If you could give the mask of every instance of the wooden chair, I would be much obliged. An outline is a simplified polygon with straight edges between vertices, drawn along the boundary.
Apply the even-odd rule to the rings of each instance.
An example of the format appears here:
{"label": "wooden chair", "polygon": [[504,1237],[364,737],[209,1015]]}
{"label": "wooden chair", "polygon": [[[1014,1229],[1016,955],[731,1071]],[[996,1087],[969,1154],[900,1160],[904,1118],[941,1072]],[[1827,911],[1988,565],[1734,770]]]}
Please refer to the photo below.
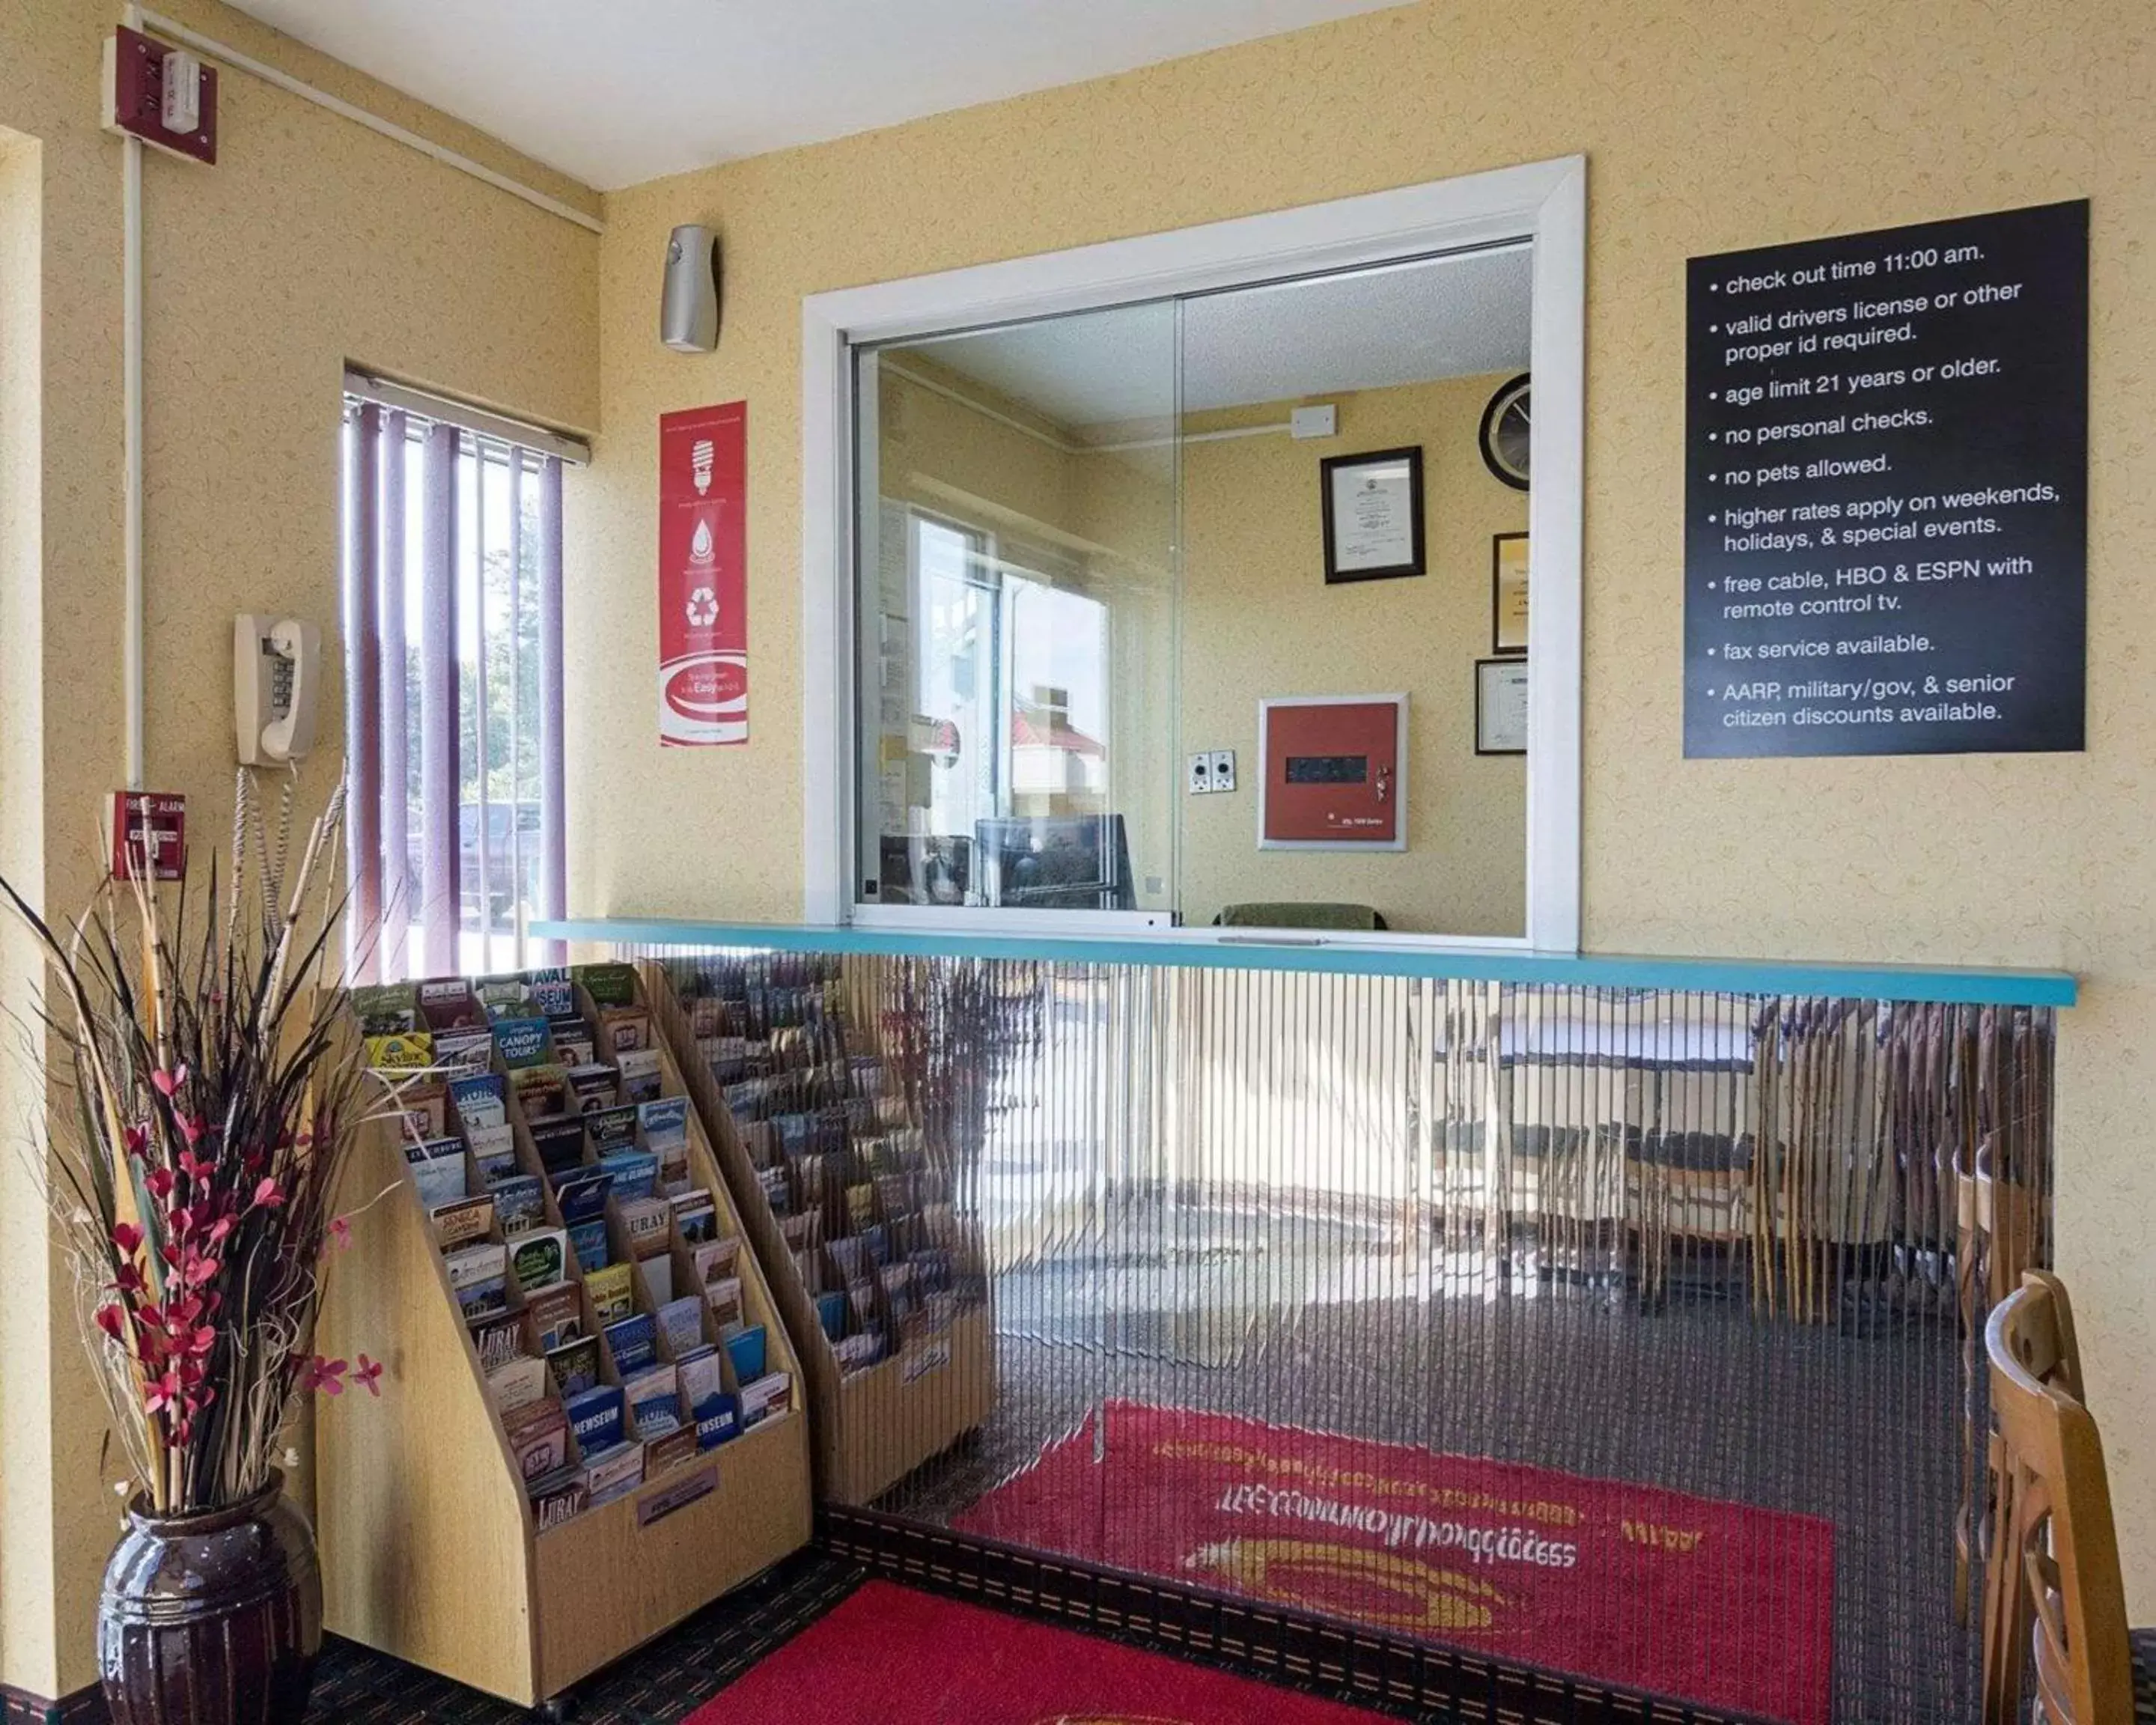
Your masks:
{"label": "wooden chair", "polygon": [[1992,1313],[1985,1334],[2000,1463],[1994,1531],[1986,1576],[1983,1690],[1984,1725],[2011,1725],[2019,1707],[2030,1651],[2034,1655],[2035,1701],[2032,1718],[2041,1725],[2133,1725],[2156,1719],[2156,1632],[2128,1630],[2119,1557],[2099,1434],[2082,1399],[2071,1308],[2060,1281],[2033,1271]]}
{"label": "wooden chair", "polygon": [[[1981,1430],[1984,1411],[1978,1396],[1982,1339],[1989,1312],[2015,1291],[2039,1249],[2038,1206],[2030,1187],[1994,1179],[1994,1141],[1989,1135],[1977,1147],[1973,1173],[1958,1149],[1953,1163],[1957,1202],[1957,1291],[1966,1349],[1962,1420],[1961,1497],[1956,1519],[1953,1608],[1957,1624],[1969,1622],[1971,1575],[1982,1568],[2000,1475],[1998,1436]],[[2083,1403],[2080,1364],[2063,1288],[2047,1277],[2056,1290],[2062,1325],[2060,1387]]]}

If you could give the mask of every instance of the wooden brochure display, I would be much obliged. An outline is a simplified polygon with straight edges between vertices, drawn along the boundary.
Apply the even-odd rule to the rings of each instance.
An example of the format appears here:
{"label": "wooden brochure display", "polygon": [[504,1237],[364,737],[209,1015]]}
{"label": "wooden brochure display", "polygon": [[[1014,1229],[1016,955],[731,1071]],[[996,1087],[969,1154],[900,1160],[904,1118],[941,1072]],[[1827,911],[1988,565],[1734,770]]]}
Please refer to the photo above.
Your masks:
{"label": "wooden brochure display", "polygon": [[[646,1473],[636,1488],[542,1527],[427,1208],[407,1157],[403,1123],[393,1117],[369,1127],[345,1193],[351,1244],[331,1264],[316,1346],[329,1358],[382,1363],[379,1400],[349,1391],[321,1408],[315,1436],[316,1496],[328,1630],[521,1706],[543,1703],[806,1543],[811,1535],[810,1461],[801,1367],[694,1106],[687,1110],[688,1180],[716,1200],[716,1237],[740,1239],[741,1322],[765,1327],[766,1371],[793,1374],[792,1407],[704,1448],[692,1414],[675,1442],[653,1436],[641,1449]],[[615,1261],[630,1265],[637,1311],[654,1312],[656,1257],[667,1256],[676,1286],[692,1262],[685,1223],[675,1214],[663,1253],[628,1254],[622,1218],[610,1199],[606,1217]],[[507,1105],[519,1169],[542,1171],[530,1126],[512,1090]],[[684,1096],[683,1078],[661,1036],[652,1035],[662,1096]],[[571,1247],[567,1260],[588,1337],[601,1332]],[[528,1335],[532,1322],[512,1271],[506,1296]],[[602,1383],[621,1382],[612,1338],[603,1343]],[[707,1305],[698,1311],[705,1343],[723,1342]],[[600,1017],[580,979],[575,999],[591,1023]],[[562,1223],[548,1180],[546,1224]],[[660,1358],[675,1360],[675,1343],[661,1340]],[[739,1389],[729,1359],[726,1384]]]}
{"label": "wooden brochure display", "polygon": [[[983,1426],[993,1404],[993,1327],[977,1232],[967,1228],[956,1255],[960,1275],[983,1291],[959,1307],[947,1326],[912,1337],[872,1365],[845,1370],[820,1319],[816,1294],[804,1278],[803,1265],[766,1196],[758,1168],[696,1038],[687,1009],[664,963],[648,960],[642,968],[647,996],[685,1081],[772,1290],[804,1373],[816,1456],[818,1491],[823,1500],[852,1506],[869,1505],[915,1469]],[[857,1023],[850,1028],[857,1048],[872,1045],[872,1027]],[[813,1248],[805,1258],[813,1266],[823,1255]]]}

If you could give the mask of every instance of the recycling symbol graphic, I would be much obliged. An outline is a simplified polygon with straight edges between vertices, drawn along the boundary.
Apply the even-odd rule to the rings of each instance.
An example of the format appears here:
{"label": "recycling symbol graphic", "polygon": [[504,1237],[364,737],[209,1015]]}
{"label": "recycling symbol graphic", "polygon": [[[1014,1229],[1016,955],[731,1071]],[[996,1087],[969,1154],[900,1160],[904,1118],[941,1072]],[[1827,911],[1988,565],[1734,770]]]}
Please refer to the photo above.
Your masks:
{"label": "recycling symbol graphic", "polygon": [[700,586],[690,593],[685,608],[687,621],[692,627],[706,628],[716,622],[719,612],[718,602],[712,588]]}

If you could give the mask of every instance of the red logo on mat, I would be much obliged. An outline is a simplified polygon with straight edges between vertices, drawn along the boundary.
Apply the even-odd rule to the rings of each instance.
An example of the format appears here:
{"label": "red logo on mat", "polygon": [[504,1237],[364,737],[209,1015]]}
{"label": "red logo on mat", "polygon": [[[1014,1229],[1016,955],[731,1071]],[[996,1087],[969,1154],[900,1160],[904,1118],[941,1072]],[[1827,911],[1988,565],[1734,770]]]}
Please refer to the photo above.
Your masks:
{"label": "red logo on mat", "polygon": [[1826,1725],[1832,1673],[1833,1527],[1822,1520],[1640,1484],[1274,1425],[1232,1416],[1113,1402],[958,1518],[960,1530],[1133,1572],[1166,1576],[1608,1682],[1801,1725]]}

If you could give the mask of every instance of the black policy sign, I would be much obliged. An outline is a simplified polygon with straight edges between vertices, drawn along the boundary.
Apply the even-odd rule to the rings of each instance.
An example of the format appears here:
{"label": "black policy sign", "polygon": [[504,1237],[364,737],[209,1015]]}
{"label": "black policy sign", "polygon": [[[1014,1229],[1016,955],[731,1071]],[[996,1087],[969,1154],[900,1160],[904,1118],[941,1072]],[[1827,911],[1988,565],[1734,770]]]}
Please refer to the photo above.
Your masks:
{"label": "black policy sign", "polygon": [[1688,757],[2078,751],[2084,747],[2089,206],[2078,201],[1689,260],[1684,751]]}

